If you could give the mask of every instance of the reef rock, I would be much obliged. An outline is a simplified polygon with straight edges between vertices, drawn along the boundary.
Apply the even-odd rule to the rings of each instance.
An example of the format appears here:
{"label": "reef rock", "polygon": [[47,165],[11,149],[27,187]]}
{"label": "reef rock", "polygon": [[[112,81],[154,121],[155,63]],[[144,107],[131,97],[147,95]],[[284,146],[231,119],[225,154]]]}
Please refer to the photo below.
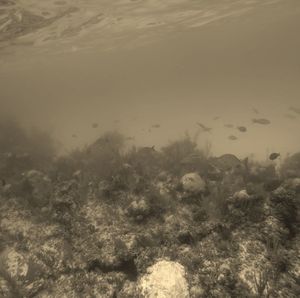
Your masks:
{"label": "reef rock", "polygon": [[24,179],[24,185],[27,185],[27,189],[30,193],[30,201],[35,205],[41,207],[46,205],[49,201],[52,191],[52,185],[50,179],[45,175],[41,172],[36,170],[31,170],[24,174],[25,181]]}
{"label": "reef rock", "polygon": [[200,193],[205,191],[206,185],[205,181],[202,179],[198,173],[187,173],[189,174],[185,174],[181,179],[181,183],[183,187],[184,190],[191,193]]}
{"label": "reef rock", "polygon": [[13,298],[13,294],[10,287],[9,283],[2,277],[0,275],[0,297],[2,297]]}
{"label": "reef rock", "polygon": [[293,178],[289,180],[287,184],[288,184],[287,186],[291,188],[293,190],[297,192],[299,192],[300,190],[300,178],[296,177],[297,178]]}
{"label": "reef rock", "polygon": [[158,262],[149,268],[147,269],[148,273],[141,278],[138,286],[139,292],[141,297],[146,298],[155,298],[153,297],[162,298],[186,298],[190,297],[189,295],[188,284],[185,277],[185,270],[183,266],[179,263],[170,261],[163,260]]}
{"label": "reef rock", "polygon": [[27,275],[29,267],[26,259],[24,256],[13,249],[6,249],[0,256],[0,264],[1,270],[3,275],[8,277],[16,281],[25,279]]}
{"label": "reef rock", "polygon": [[145,219],[150,213],[150,207],[146,199],[142,197],[143,198],[137,199],[131,202],[126,211],[126,214],[130,217],[134,218],[139,221]]}

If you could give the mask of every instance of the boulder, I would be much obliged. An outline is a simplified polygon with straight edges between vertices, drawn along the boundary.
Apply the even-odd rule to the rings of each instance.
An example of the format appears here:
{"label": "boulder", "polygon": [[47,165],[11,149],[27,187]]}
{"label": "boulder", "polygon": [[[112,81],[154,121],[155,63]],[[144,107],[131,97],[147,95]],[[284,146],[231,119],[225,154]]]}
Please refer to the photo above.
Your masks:
{"label": "boulder", "polygon": [[247,192],[246,190],[241,190],[236,192],[235,192],[233,196],[233,199],[236,200],[240,201],[247,200],[251,197],[250,196]]}
{"label": "boulder", "polygon": [[146,274],[141,278],[138,285],[139,297],[148,298],[152,298],[156,297],[163,298],[186,298],[190,297],[189,295],[188,284],[185,277],[186,272],[183,266],[179,263],[165,260],[161,260],[156,263],[148,269]]}
{"label": "boulder", "polygon": [[206,185],[205,181],[201,178],[199,174],[194,172],[195,173],[189,173],[184,175],[181,179],[181,183],[184,190],[184,191],[195,194],[197,193],[201,193],[205,191]]}

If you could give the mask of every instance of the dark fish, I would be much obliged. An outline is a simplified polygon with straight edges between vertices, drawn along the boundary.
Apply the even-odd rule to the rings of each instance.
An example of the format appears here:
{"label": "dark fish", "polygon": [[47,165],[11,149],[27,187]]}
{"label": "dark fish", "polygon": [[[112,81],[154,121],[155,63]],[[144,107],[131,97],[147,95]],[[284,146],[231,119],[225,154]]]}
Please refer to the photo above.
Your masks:
{"label": "dark fish", "polygon": [[230,169],[238,167],[242,165],[242,161],[232,154],[225,154],[219,157],[211,159],[211,163],[216,167],[221,170],[224,171],[230,170]]}
{"label": "dark fish", "polygon": [[160,124],[155,124],[151,126],[154,128],[160,128]]}
{"label": "dark fish", "polygon": [[247,128],[243,126],[238,126],[237,129],[241,132],[246,132],[247,130]]}
{"label": "dark fish", "polygon": [[99,126],[98,123],[93,123],[92,126],[92,128],[97,128]]}
{"label": "dark fish", "polygon": [[234,141],[234,140],[238,140],[238,138],[236,136],[232,135],[231,135],[227,137],[229,138],[227,139]]}
{"label": "dark fish", "polygon": [[197,122],[197,125],[202,128],[203,131],[206,132],[211,132],[212,128],[210,128],[206,126],[201,123]]}
{"label": "dark fish", "polygon": [[255,114],[259,114],[259,112],[256,108],[252,108],[252,110]]}
{"label": "dark fish", "polygon": [[224,126],[228,128],[232,128],[235,127],[231,124],[225,124]]}
{"label": "dark fish", "polygon": [[298,114],[300,114],[300,108],[292,107],[291,107],[288,109]]}
{"label": "dark fish", "polygon": [[278,158],[280,155],[280,153],[271,153],[269,157],[270,160],[274,160]]}
{"label": "dark fish", "polygon": [[77,135],[76,134],[72,134],[72,138],[77,138]]}
{"label": "dark fish", "polygon": [[257,124],[266,125],[270,124],[271,123],[268,119],[262,118],[254,118],[256,119],[252,119],[252,122]]}
{"label": "dark fish", "polygon": [[217,116],[213,118],[213,120],[217,120],[221,118],[218,116]]}

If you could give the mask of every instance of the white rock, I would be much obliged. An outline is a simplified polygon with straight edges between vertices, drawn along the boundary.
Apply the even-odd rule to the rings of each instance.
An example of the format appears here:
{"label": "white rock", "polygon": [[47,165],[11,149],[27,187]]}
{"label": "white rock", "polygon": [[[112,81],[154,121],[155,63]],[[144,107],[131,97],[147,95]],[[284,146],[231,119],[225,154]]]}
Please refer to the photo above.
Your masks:
{"label": "white rock", "polygon": [[138,287],[141,297],[146,298],[186,298],[190,297],[189,295],[188,284],[185,277],[185,270],[183,266],[179,263],[170,261],[163,260],[158,262],[149,268],[148,269],[148,273],[140,279]]}
{"label": "white rock", "polygon": [[195,193],[203,192],[205,190],[206,184],[204,180],[202,179],[198,173],[187,173],[189,174],[185,174],[181,179],[181,182],[184,190],[188,192]]}
{"label": "white rock", "polygon": [[234,199],[242,200],[246,200],[250,198],[250,197],[246,190],[240,190],[242,191],[235,192],[233,196]]}

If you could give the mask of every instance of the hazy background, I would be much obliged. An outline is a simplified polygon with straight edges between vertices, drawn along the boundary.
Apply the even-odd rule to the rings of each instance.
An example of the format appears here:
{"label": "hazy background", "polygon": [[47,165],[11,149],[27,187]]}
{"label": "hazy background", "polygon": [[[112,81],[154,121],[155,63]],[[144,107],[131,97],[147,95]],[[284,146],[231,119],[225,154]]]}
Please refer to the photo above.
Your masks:
{"label": "hazy background", "polygon": [[[234,153],[241,157],[253,153],[259,158],[265,158],[267,151],[295,152],[300,150],[300,115],[289,110],[290,106],[300,107],[300,1],[278,1],[271,5],[259,7],[241,15],[237,15],[219,20],[197,28],[179,28],[146,44],[127,47],[119,47],[108,51],[96,46],[87,50],[55,53],[26,50],[22,55],[1,52],[0,77],[0,96],[2,117],[12,115],[26,126],[36,125],[52,131],[62,144],[65,151],[92,141],[102,132],[113,129],[117,129],[129,136],[135,137],[135,144],[146,146],[160,146],[183,135],[187,130],[192,135],[198,130],[197,121],[213,128],[212,133],[200,133],[199,138],[199,145],[209,141],[215,154]],[[227,123],[246,126],[249,132],[242,133],[237,130],[223,127]],[[268,118],[272,124],[265,126],[251,123],[251,118]],[[238,140],[231,142],[228,138],[229,134],[237,136]],[[160,124],[161,128],[152,128],[148,131],[152,124]],[[286,113],[294,115],[295,119],[285,118]],[[253,106],[261,113],[257,116],[252,110]],[[91,128],[94,122],[99,124],[99,128]],[[221,119],[213,120],[217,115]]]}

